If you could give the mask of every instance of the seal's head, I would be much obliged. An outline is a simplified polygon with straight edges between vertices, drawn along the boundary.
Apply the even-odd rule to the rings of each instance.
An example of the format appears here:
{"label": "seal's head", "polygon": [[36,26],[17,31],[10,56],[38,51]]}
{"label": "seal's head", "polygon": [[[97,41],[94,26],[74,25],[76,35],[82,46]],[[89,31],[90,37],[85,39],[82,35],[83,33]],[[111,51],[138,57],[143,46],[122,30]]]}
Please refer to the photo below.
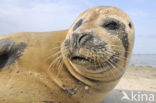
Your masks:
{"label": "seal's head", "polygon": [[134,35],[134,27],[132,22],[128,16],[127,14],[126,14],[121,10],[117,8],[113,7],[106,7],[100,6],[102,7],[96,7],[89,9],[80,15],[73,24],[69,30],[66,38],[62,44],[61,53],[62,51],[63,59],[68,62],[77,73],[81,74],[81,76],[94,80],[106,81],[110,81],[118,79],[121,77],[125,70],[126,65],[130,56],[133,47]]}

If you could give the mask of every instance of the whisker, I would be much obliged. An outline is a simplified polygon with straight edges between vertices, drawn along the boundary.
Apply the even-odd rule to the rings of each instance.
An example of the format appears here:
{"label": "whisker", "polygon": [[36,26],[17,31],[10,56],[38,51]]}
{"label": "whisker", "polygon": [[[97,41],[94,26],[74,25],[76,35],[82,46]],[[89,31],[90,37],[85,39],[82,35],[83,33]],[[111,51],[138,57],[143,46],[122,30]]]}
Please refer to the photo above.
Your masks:
{"label": "whisker", "polygon": [[58,55],[61,54],[61,51],[58,51],[52,55],[51,55],[46,59],[49,59]]}
{"label": "whisker", "polygon": [[[123,56],[118,55],[118,59],[119,58],[123,60],[124,59],[129,60],[129,59]],[[106,52],[112,55],[114,53],[110,51],[108,51]],[[116,56],[115,55],[115,57],[116,57]]]}
{"label": "whisker", "polygon": [[[108,60],[110,60],[107,56],[106,58],[108,59],[107,61],[112,67],[112,68],[116,69],[117,68]],[[112,70],[113,69],[110,69],[110,71],[112,74],[114,78],[113,79],[117,78],[116,77],[116,74],[115,76]]]}
{"label": "whisker", "polygon": [[120,47],[121,49],[121,46],[111,44],[111,46]]}
{"label": "whisker", "polygon": [[61,56],[61,54],[59,57],[55,58],[49,66],[48,69],[50,72],[50,69],[56,65],[58,60],[63,57]]}
{"label": "whisker", "polygon": [[[115,69],[116,71],[120,73],[120,75],[123,75],[123,73],[117,69]],[[112,59],[111,61],[113,62]],[[125,61],[124,60],[124,62],[125,62]],[[125,66],[125,68],[126,68],[126,67]]]}
{"label": "whisker", "polygon": [[[124,52],[131,53],[130,51],[121,50],[120,48],[114,48],[112,49]],[[117,47],[119,46],[112,45],[111,46]]]}
{"label": "whisker", "polygon": [[48,50],[50,51],[57,49],[60,49],[61,47],[62,46],[58,46],[50,49]]}
{"label": "whisker", "polygon": [[61,70],[61,68],[63,64],[62,59],[60,59],[58,69],[58,74],[57,72],[56,79],[59,75]]}

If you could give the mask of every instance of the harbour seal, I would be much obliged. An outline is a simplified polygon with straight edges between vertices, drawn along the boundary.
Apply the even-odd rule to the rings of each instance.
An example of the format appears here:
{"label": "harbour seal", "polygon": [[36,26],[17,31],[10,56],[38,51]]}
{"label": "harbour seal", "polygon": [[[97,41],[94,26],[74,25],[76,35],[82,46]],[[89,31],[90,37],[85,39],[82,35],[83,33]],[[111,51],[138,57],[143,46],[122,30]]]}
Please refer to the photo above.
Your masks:
{"label": "harbour seal", "polygon": [[57,31],[53,32],[47,32],[35,33],[31,32],[19,33],[11,34],[0,37],[0,95],[0,102],[7,103],[98,103],[106,96],[108,92],[112,90],[119,81],[125,71],[125,69],[131,55],[132,50],[134,41],[134,26],[128,15],[121,10],[115,7],[105,6],[101,6],[99,7],[95,7],[87,10],[80,15],[68,30]]}

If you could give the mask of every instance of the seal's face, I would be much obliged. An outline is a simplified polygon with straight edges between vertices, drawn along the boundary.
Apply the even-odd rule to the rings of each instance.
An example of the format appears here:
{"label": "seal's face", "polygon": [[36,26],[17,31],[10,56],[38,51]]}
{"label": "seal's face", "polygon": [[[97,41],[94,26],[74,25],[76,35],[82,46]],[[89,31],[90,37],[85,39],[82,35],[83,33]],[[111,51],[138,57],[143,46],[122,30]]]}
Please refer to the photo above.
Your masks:
{"label": "seal's face", "polygon": [[125,13],[118,9],[113,7],[97,7],[90,9],[85,12],[81,15],[78,18],[72,26],[69,31],[66,40],[63,42],[62,47],[62,51],[65,58],[68,58],[71,64],[77,67],[83,71],[93,73],[102,73],[108,71],[112,69],[122,69],[121,72],[125,70],[122,68],[124,68],[127,62],[127,58],[129,58],[130,53],[133,46],[134,32],[133,24],[129,18]]}

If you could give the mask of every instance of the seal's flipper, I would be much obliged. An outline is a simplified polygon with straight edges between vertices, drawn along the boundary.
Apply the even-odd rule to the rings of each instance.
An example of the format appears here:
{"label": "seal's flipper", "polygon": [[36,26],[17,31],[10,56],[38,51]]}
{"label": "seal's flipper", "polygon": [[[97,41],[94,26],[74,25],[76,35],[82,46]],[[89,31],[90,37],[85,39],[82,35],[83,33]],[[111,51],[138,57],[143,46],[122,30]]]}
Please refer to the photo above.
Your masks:
{"label": "seal's flipper", "polygon": [[24,43],[16,44],[8,38],[4,39],[1,39],[0,42],[0,69],[1,69],[6,66],[9,65],[10,65],[15,62],[15,60],[19,58],[21,55],[21,54],[26,46],[26,44]]}

